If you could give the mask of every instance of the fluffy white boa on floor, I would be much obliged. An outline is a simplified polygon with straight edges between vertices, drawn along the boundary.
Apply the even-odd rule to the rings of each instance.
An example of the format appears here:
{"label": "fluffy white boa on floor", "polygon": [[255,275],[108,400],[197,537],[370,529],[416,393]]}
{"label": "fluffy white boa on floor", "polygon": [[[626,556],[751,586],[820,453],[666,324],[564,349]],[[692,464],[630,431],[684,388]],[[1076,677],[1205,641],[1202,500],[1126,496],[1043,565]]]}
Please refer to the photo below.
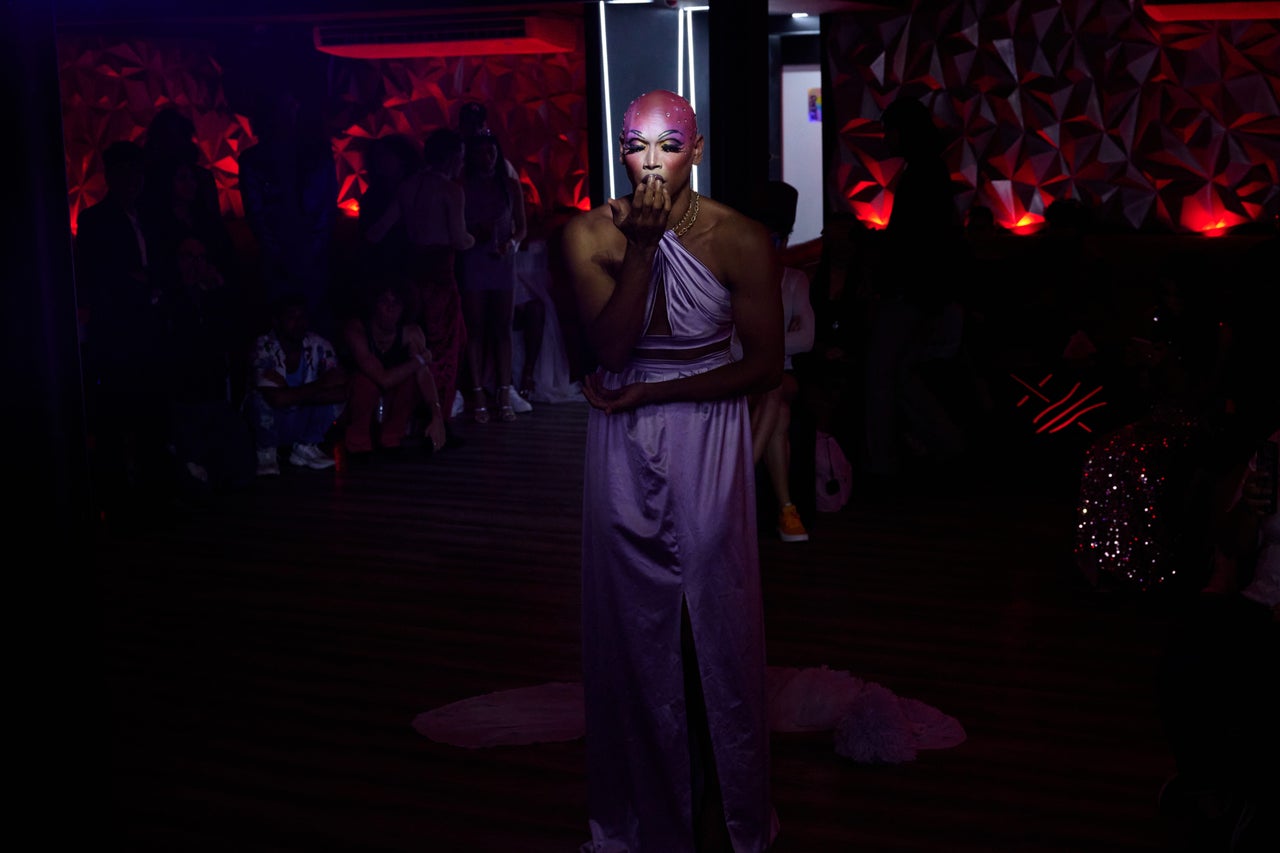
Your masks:
{"label": "fluffy white boa on floor", "polygon": [[[861,764],[893,764],[914,760],[919,750],[949,748],[964,742],[966,735],[959,721],[918,700],[901,698],[880,684],[863,681],[846,672],[821,667],[797,669],[770,666],[767,672],[771,729],[776,732],[834,731],[836,753]],[[431,740],[460,747],[473,748],[575,740],[584,734],[583,694],[580,682],[559,682],[496,692],[455,702],[418,715],[413,721],[414,729]]]}

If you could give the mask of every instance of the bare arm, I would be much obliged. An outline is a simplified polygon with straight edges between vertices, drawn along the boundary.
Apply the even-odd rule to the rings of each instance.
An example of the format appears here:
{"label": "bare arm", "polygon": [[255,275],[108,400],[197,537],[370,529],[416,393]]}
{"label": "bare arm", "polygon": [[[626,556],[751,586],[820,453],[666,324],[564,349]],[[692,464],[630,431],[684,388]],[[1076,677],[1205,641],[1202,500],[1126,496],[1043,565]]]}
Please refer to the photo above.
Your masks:
{"label": "bare arm", "polygon": [[508,193],[511,201],[513,222],[513,233],[511,239],[514,247],[518,247],[524,240],[527,235],[527,225],[522,186],[518,179],[508,178]]}
{"label": "bare arm", "polygon": [[313,403],[344,403],[348,397],[348,377],[346,371],[340,367],[331,367],[318,377],[315,382],[303,386],[299,390],[307,394],[306,401]]}
{"label": "bare arm", "polygon": [[414,345],[410,342],[410,351],[416,356],[406,363],[387,369],[370,349],[364,324],[358,320],[352,320],[347,325],[344,331],[348,347],[355,365],[359,370],[384,391],[397,385],[413,376],[429,362],[421,352],[414,352]]}
{"label": "bare arm", "polygon": [[814,347],[815,333],[815,315],[809,296],[809,284],[807,276],[801,274],[795,277],[796,287],[793,296],[793,315],[786,330],[784,342],[784,351],[787,356],[810,351]]}
{"label": "bare arm", "polygon": [[465,195],[462,187],[451,183],[446,186],[443,196],[451,247],[458,251],[464,251],[471,248],[475,243],[475,239],[466,231],[465,216]]}
{"label": "bare arm", "polygon": [[338,366],[327,370],[314,381],[298,387],[263,387],[259,389],[264,399],[271,405],[278,408],[299,405],[341,403],[347,401],[347,378],[345,372]]}
{"label": "bare arm", "polygon": [[565,231],[565,256],[588,341],[604,368],[617,372],[625,366],[633,349],[643,334],[649,282],[653,261],[669,215],[671,203],[664,186],[651,184],[636,192],[632,199],[611,199],[608,211],[599,209],[571,220]]}
{"label": "bare arm", "polygon": [[734,326],[743,349],[742,358],[704,373],[663,382],[635,384],[612,390],[605,389],[597,376],[588,377],[586,390],[589,401],[608,412],[622,411],[646,404],[716,399],[765,392],[777,386],[782,377],[783,347],[782,314],[779,281],[781,270],[762,226],[745,219],[739,219],[722,228],[720,253],[725,260],[726,285],[730,288]]}
{"label": "bare arm", "polygon": [[397,192],[383,213],[369,228],[366,233],[367,239],[371,242],[377,243],[382,241],[385,237],[401,218],[401,192]]}

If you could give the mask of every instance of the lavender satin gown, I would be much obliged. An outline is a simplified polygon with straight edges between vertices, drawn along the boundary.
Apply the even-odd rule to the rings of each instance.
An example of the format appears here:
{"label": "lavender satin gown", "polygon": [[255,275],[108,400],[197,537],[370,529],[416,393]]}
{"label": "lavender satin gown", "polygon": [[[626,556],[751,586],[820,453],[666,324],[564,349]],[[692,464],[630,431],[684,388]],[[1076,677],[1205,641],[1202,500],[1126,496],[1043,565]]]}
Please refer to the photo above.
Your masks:
{"label": "lavender satin gown", "polygon": [[[583,666],[591,839],[581,853],[694,853],[691,766],[681,658],[681,602],[687,602],[728,828],[735,853],[761,853],[778,831],[770,797],[765,649],[756,533],[754,472],[746,398],[711,401],[668,403],[608,416],[594,408],[589,415],[584,490],[583,561]],[[649,289],[646,329],[654,309],[658,287],[665,285],[671,336],[644,336],[622,373],[603,373],[606,386],[659,381],[705,372],[730,361],[731,310],[728,290],[667,230],[659,245]],[[645,359],[644,349],[692,349],[720,342],[724,349],[692,361]]]}

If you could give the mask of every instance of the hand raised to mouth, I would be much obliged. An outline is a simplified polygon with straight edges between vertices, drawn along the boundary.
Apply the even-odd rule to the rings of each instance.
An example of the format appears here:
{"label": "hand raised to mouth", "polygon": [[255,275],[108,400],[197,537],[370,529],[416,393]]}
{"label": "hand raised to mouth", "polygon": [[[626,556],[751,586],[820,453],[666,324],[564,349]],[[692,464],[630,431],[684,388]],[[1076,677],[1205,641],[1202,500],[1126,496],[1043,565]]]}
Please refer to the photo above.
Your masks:
{"label": "hand raised to mouth", "polygon": [[671,209],[671,199],[663,179],[656,175],[648,175],[636,188],[630,198],[610,199],[608,203],[612,212],[614,224],[627,238],[629,242],[639,245],[657,245],[666,229]]}

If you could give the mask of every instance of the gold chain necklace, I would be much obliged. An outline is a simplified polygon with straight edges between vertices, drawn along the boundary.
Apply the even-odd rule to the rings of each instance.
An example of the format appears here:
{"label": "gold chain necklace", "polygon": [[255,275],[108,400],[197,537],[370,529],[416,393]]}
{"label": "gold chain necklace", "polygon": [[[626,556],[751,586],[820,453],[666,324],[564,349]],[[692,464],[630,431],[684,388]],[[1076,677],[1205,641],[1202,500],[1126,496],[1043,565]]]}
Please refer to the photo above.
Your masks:
{"label": "gold chain necklace", "polygon": [[673,230],[677,237],[682,237],[689,231],[696,221],[699,210],[699,194],[695,191],[691,191],[691,200],[685,214]]}

